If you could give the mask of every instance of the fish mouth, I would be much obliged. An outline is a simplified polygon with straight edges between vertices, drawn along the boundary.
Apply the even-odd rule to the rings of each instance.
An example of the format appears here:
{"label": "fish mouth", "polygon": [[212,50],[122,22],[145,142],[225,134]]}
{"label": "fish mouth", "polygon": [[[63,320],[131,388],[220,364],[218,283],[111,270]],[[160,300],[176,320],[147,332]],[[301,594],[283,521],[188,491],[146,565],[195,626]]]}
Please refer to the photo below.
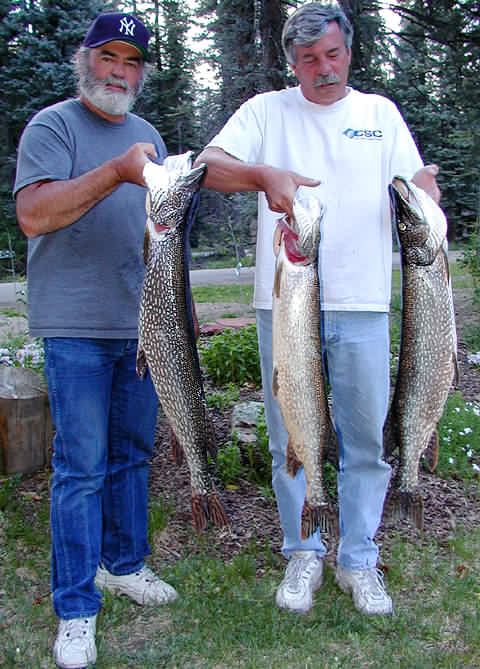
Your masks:
{"label": "fish mouth", "polygon": [[198,183],[202,181],[205,175],[207,167],[206,163],[202,163],[196,167],[191,169],[190,172],[183,177],[182,182],[185,187],[191,187]]}

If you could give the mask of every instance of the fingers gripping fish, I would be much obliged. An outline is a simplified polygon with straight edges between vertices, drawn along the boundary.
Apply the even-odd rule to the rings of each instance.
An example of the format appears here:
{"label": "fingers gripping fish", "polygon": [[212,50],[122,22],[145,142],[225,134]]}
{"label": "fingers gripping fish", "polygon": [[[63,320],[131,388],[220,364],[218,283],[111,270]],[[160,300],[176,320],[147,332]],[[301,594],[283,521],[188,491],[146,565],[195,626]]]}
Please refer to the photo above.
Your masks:
{"label": "fingers gripping fish", "polygon": [[276,264],[273,294],[273,393],[279,405],[288,434],[287,469],[294,477],[300,466],[304,467],[307,483],[306,498],[302,512],[302,538],[309,537],[318,527],[327,532],[331,512],[323,482],[323,466],[329,442],[336,439],[329,412],[323,371],[320,335],[320,302],[317,264],[320,224],[325,211],[318,200],[305,193],[306,189],[299,187],[294,202],[294,219],[282,219],[277,225],[274,241]]}
{"label": "fingers gripping fish", "polygon": [[402,287],[402,319],[400,356],[394,393],[385,428],[385,444],[387,453],[399,448],[399,468],[392,485],[390,504],[394,516],[410,518],[418,528],[423,528],[423,498],[419,489],[418,470],[420,459],[434,434],[438,453],[437,424],[441,417],[449,391],[457,371],[456,351],[457,347],[455,319],[446,241],[447,221],[441,209],[424,191],[401,177],[396,177],[389,188],[393,220],[397,231],[401,249]]}
{"label": "fingers gripping fish", "polygon": [[191,477],[193,521],[197,532],[203,530],[209,520],[219,526],[227,524],[228,519],[216,492],[208,466],[207,453],[215,455],[215,432],[207,409],[193,323],[193,311],[186,254],[189,234],[187,212],[198,189],[205,170],[205,165],[191,169],[191,151],[182,155],[167,157],[162,166],[149,161],[144,167],[144,178],[148,188],[144,256],[146,267],[140,307],[137,373],[142,377],[148,368],[163,410],[177,439],[185,454]]}

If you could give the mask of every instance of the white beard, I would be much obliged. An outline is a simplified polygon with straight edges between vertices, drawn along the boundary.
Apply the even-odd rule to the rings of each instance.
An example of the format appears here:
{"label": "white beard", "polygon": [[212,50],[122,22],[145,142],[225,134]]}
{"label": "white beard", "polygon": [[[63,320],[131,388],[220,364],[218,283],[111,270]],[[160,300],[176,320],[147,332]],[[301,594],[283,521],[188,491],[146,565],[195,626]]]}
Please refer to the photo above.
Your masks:
{"label": "white beard", "polygon": [[[94,106],[105,113],[114,116],[122,116],[132,108],[135,102],[136,98],[135,90],[125,81],[115,79],[111,76],[103,80],[98,80],[89,72],[83,74],[80,79],[79,84],[80,93]],[[109,90],[107,86],[110,82],[125,87],[125,92],[117,92]]]}

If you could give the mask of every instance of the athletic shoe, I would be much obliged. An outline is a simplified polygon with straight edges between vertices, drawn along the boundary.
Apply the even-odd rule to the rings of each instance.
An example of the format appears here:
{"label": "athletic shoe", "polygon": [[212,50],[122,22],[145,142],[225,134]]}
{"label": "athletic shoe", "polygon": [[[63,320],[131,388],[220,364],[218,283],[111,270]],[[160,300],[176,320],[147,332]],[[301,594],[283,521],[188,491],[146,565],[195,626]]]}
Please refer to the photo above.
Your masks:
{"label": "athletic shoe", "polygon": [[361,613],[368,615],[390,615],[393,611],[392,599],[387,593],[385,589],[382,572],[375,568],[371,568],[363,570],[349,570],[337,565],[336,576],[336,581],[340,588],[345,592],[352,592],[353,600],[355,608]]}
{"label": "athletic shoe", "polygon": [[96,621],[97,615],[91,617],[77,618],[68,620],[60,619],[59,624],[57,637],[53,649],[54,658],[57,666],[63,669],[77,669],[86,667],[89,664],[95,664],[97,656],[95,641]]}
{"label": "athletic shoe", "polygon": [[114,594],[126,595],[141,605],[150,605],[163,604],[174,600],[178,596],[174,588],[153,574],[149,567],[144,566],[138,571],[130,574],[117,576],[109,572],[102,564],[98,566],[95,580],[95,584],[98,588],[106,590]]}
{"label": "athletic shoe", "polygon": [[286,608],[293,611],[305,613],[311,609],[313,605],[313,592],[317,590],[322,584],[323,571],[323,560],[318,558],[315,551],[296,551],[292,553],[287,566],[284,578],[277,590],[276,597],[276,603],[281,608]]}

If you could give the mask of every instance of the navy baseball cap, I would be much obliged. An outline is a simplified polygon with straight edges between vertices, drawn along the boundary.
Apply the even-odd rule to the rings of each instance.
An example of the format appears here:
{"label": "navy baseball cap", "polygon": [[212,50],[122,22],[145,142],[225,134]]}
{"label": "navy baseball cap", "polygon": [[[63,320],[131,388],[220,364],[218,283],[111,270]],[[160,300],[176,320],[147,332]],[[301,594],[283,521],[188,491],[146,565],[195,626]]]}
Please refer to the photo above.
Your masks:
{"label": "navy baseball cap", "polygon": [[148,43],[150,35],[146,27],[136,18],[130,14],[118,13],[106,13],[98,16],[91,25],[87,33],[83,42],[83,46],[93,48],[100,46],[108,42],[115,41],[120,41],[128,43],[135,47],[142,55],[145,60],[148,56]]}

